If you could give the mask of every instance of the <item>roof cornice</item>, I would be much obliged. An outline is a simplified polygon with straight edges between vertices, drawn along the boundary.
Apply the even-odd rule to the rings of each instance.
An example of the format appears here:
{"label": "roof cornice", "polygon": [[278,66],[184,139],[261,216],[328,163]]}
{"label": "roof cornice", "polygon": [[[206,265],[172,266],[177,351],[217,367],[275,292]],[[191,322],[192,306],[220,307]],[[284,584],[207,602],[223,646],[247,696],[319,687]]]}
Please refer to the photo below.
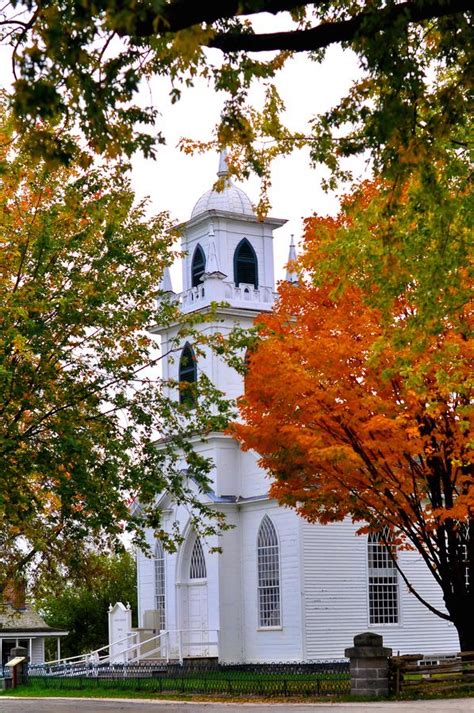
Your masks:
{"label": "roof cornice", "polygon": [[[210,304],[198,307],[194,310],[190,310],[182,314],[191,314],[195,312],[209,313],[212,311],[216,316],[249,317],[253,318],[260,314],[271,311],[270,309],[244,308],[228,306],[230,307],[219,307],[214,310]],[[156,324],[152,325],[147,330],[152,334],[159,334],[164,331],[167,331],[180,323],[176,321],[163,326]],[[214,324],[210,322],[203,324],[210,327]]]}
{"label": "roof cornice", "polygon": [[176,226],[177,230],[182,230],[185,228],[191,228],[196,226],[202,222],[209,220],[209,218],[222,218],[228,220],[238,221],[250,223],[259,223],[267,225],[274,226],[275,228],[280,227],[287,223],[287,219],[276,218],[272,217],[267,217],[260,221],[255,215],[251,215],[220,210],[210,209],[193,217],[187,221],[181,223]]}

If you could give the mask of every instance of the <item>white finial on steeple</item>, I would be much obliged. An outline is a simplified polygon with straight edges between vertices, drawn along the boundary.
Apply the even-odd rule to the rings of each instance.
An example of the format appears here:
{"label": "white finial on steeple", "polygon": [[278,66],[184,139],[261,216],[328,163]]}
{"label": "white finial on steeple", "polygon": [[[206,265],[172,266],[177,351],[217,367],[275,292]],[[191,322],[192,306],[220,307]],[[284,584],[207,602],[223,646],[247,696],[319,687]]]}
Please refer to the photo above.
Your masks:
{"label": "white finial on steeple", "polygon": [[213,225],[211,222],[208,235],[209,237],[206,262],[206,269],[203,276],[203,280],[209,279],[211,276],[222,280],[226,275],[220,271],[219,267],[215,242],[215,237]]}
{"label": "white finial on steeple", "polygon": [[163,273],[159,288],[162,293],[174,293],[169,268],[170,267],[166,266]]}
{"label": "white finial on steeple", "polygon": [[[294,242],[294,236],[292,233],[289,249],[288,259],[288,263],[293,263],[297,260],[296,248]],[[295,284],[298,282],[298,276],[296,272],[292,269],[287,266],[286,275],[286,281]]]}
{"label": "white finial on steeple", "polygon": [[217,175],[219,178],[224,177],[229,177],[229,170],[227,162],[228,155],[227,148],[224,148],[220,153],[218,170]]}

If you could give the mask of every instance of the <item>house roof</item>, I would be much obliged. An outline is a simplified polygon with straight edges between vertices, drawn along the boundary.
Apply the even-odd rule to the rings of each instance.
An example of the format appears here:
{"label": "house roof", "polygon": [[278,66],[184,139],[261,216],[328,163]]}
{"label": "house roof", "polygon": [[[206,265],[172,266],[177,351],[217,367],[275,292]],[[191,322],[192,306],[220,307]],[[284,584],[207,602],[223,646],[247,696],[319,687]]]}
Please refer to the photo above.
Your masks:
{"label": "house roof", "polygon": [[56,635],[67,634],[67,631],[48,626],[41,616],[35,610],[29,606],[22,609],[14,609],[11,605],[7,605],[0,610],[0,636],[5,633],[41,633],[44,635]]}

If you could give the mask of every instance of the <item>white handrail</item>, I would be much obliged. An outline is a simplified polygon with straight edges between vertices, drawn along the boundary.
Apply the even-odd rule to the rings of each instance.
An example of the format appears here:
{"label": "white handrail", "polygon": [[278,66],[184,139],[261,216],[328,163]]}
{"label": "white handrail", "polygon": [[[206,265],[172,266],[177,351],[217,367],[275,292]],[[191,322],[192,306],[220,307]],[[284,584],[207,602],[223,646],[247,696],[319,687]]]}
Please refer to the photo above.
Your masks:
{"label": "white handrail", "polygon": [[46,662],[42,665],[50,665],[64,663],[78,659],[82,659],[87,656],[88,657],[93,656],[98,653],[107,649],[111,646],[119,644],[127,640],[132,636],[136,636],[136,632],[131,631],[126,636],[110,644],[105,645],[86,654],[81,654],[74,656],[59,659]]}
{"label": "white handrail", "polygon": [[[146,659],[158,652],[162,653],[162,642],[165,646],[166,656],[162,657],[169,663],[171,647],[170,638],[176,638],[178,659],[182,664],[186,647],[201,647],[201,656],[205,647],[216,646],[218,654],[220,629],[177,629],[175,630],[164,630],[142,641],[137,640],[138,632],[132,631],[125,636],[118,640],[88,653],[46,662],[42,666],[50,667],[54,666],[75,669],[84,664],[96,666],[100,664],[115,663],[117,658],[124,657],[123,663],[131,663]],[[136,642],[118,651],[111,652],[111,648],[128,641],[133,637]],[[150,651],[142,653],[142,647],[156,641],[160,644]],[[193,634],[200,634],[200,641],[183,641],[183,635],[187,638]],[[138,649],[138,653],[130,658],[129,654]],[[100,656],[100,652],[109,651],[104,655]],[[207,640],[204,640],[204,633],[207,633]],[[215,639],[211,637],[211,633],[216,634]]]}
{"label": "white handrail", "polygon": [[[123,655],[133,650],[149,643],[164,636],[169,632],[163,631],[158,634],[143,641],[139,641],[126,649],[120,651],[113,654],[114,657]],[[109,652],[109,656],[105,658],[110,658],[111,654]],[[113,642],[110,646],[114,646]]]}

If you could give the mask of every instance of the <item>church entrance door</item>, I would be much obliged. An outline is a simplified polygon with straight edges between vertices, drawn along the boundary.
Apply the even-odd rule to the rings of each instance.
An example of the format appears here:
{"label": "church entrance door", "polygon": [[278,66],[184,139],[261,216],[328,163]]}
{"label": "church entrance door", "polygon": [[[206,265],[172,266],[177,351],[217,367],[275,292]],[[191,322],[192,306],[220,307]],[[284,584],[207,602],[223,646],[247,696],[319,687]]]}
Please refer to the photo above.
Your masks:
{"label": "church entrance door", "polygon": [[208,629],[208,610],[207,583],[195,583],[188,585],[188,630],[186,633],[187,646],[186,647],[188,656],[207,656],[209,652],[208,647],[209,634]]}
{"label": "church entrance door", "polygon": [[209,655],[208,606],[208,590],[206,556],[199,537],[192,533],[185,545],[185,556],[183,560],[184,570],[183,575],[184,585],[182,589],[183,596],[182,600],[183,628],[180,634],[182,655],[186,657],[204,657]]}

